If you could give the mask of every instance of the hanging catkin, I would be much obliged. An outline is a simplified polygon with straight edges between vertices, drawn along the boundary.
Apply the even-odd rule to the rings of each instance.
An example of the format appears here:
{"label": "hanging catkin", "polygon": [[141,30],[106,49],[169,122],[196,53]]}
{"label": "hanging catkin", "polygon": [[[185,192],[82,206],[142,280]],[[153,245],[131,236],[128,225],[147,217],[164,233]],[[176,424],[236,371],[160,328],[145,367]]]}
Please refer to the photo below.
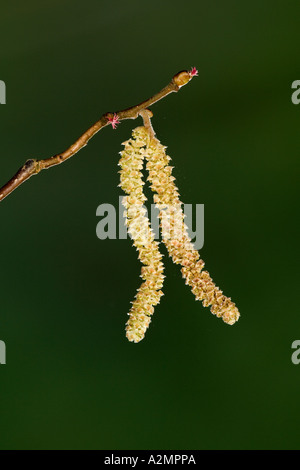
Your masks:
{"label": "hanging catkin", "polygon": [[151,316],[154,311],[154,306],[160,302],[160,299],[163,294],[161,290],[164,278],[163,269],[162,256],[158,248],[158,242],[155,241],[148,217],[146,215],[146,210],[143,205],[146,199],[143,190],[142,172],[144,156],[144,152],[143,148],[146,135],[143,127],[134,130],[132,138],[124,143],[125,148],[121,153],[121,158],[119,164],[121,166],[120,177],[121,181],[120,186],[128,195],[123,198],[123,204],[126,209],[125,213],[128,232],[133,240],[133,244],[137,249],[139,253],[139,258],[143,265],[141,272],[141,276],[144,281],[138,290],[135,300],[133,301],[126,327],[126,335],[129,341],[138,342],[143,339],[151,320]]}
{"label": "hanging catkin", "polygon": [[195,250],[188,235],[187,228],[184,222],[184,216],[178,190],[174,182],[175,178],[172,175],[172,168],[169,164],[171,159],[165,152],[166,147],[161,144],[153,135],[152,138],[145,141],[145,156],[147,160],[147,169],[149,173],[148,179],[151,184],[151,189],[155,192],[154,201],[160,212],[159,216],[161,221],[162,238],[174,263],[182,265],[181,273],[185,281],[191,288],[197,300],[201,300],[205,307],[209,306],[212,313],[223,319],[223,321],[231,325],[237,321],[240,315],[238,310],[234,303],[230,299],[223,295],[222,291],[215,285],[208,271],[203,271],[204,263],[200,258],[198,251]]}

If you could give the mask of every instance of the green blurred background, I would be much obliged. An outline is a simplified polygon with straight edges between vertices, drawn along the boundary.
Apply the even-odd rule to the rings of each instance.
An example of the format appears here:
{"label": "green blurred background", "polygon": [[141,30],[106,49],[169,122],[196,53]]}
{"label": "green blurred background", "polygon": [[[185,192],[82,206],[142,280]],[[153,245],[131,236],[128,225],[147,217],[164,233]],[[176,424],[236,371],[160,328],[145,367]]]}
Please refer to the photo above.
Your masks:
{"label": "green blurred background", "polygon": [[291,362],[291,343],[300,337],[300,316],[298,296],[298,191],[300,108],[291,103],[291,83],[300,78],[299,47],[299,1],[156,1],[55,1],[2,2],[0,40],[0,77],[7,85],[7,104],[0,106],[0,185],[4,184],[28,158],[46,158],[65,149],[105,112],[126,108],[156,93],[180,70],[197,66],[200,77],[153,107],[155,131],[173,159],[174,170],[184,203],[205,203],[205,244],[201,254],[215,282],[238,304],[242,319],[231,328],[196,301],[180,276],[180,270],[165,256],[167,277],[163,297],[144,340],[138,344],[128,343],[123,332],[130,304],[140,283],[140,265],[130,240],[99,240],[96,236],[96,208],[103,203],[118,205],[118,161],[121,144],[141,121],[124,121],[116,131],[106,127],[77,155],[69,161],[31,179],[1,203],[1,293],[0,338],[7,346],[7,364],[0,367],[0,449],[276,449],[299,448],[299,367]]}

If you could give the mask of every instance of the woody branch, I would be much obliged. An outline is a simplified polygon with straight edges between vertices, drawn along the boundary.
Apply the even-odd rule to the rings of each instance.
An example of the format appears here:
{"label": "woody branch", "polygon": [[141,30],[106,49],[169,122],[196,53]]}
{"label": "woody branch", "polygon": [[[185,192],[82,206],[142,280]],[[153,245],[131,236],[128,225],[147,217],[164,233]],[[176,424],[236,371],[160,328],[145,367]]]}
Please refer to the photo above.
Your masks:
{"label": "woody branch", "polygon": [[11,193],[32,176],[38,174],[43,170],[62,163],[74,155],[85,146],[92,137],[100,130],[108,125],[112,125],[114,129],[120,121],[127,119],[136,119],[139,115],[141,111],[149,107],[172,92],[178,92],[180,88],[189,82],[198,73],[195,67],[190,71],[181,71],[174,76],[169,84],[153,96],[139,104],[123,110],[113,113],[106,113],[74,142],[70,147],[63,152],[48,158],[39,160],[35,159],[29,159],[5,185],[0,188],[0,202]]}

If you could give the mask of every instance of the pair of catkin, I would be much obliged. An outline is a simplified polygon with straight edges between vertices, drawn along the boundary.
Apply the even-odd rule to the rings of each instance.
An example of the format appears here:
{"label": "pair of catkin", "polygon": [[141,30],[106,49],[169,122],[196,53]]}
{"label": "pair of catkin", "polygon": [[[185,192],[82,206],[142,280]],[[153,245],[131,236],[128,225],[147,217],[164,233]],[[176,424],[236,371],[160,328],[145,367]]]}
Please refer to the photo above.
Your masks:
{"label": "pair of catkin", "polygon": [[128,196],[123,198],[123,204],[126,209],[125,213],[128,230],[139,253],[139,258],[143,265],[141,275],[144,281],[138,291],[129,314],[129,319],[126,325],[126,336],[130,341],[137,342],[143,339],[151,320],[155,305],[159,303],[162,293],[161,289],[164,281],[162,257],[158,248],[159,244],[155,240],[146,211],[143,205],[146,199],[143,189],[142,169],[145,158],[147,162],[146,167],[149,173],[148,180],[154,193],[153,200],[159,211],[160,224],[162,239],[174,263],[182,266],[181,271],[186,284],[190,286],[197,300],[201,300],[204,306],[209,306],[212,313],[221,318],[229,325],[234,324],[240,316],[239,311],[231,299],[224,296],[221,290],[215,285],[207,271],[203,270],[204,264],[194,247],[188,234],[178,190],[174,182],[175,178],[172,175],[172,168],[169,164],[170,158],[165,151],[165,147],[155,138],[151,129],[144,126],[133,129],[132,138],[124,143],[125,149],[121,152],[120,167],[121,187]]}

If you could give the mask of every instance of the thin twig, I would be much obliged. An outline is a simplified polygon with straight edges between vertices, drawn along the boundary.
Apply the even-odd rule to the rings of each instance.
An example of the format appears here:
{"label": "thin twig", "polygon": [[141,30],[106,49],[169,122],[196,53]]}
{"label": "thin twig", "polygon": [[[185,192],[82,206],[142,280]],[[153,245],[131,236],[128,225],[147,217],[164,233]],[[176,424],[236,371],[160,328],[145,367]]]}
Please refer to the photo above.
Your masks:
{"label": "thin twig", "polygon": [[191,71],[182,71],[174,76],[169,84],[159,92],[150,98],[137,105],[115,113],[106,113],[67,149],[63,152],[46,159],[39,160],[33,159],[27,160],[23,166],[18,171],[0,190],[0,202],[17,188],[24,182],[32,176],[38,174],[41,170],[46,169],[59,164],[70,158],[86,145],[91,138],[101,129],[106,126],[111,124],[115,128],[117,123],[126,119],[134,119],[138,117],[140,112],[171,93],[176,92],[184,85],[188,83],[193,77],[197,75],[197,71],[194,67]]}

